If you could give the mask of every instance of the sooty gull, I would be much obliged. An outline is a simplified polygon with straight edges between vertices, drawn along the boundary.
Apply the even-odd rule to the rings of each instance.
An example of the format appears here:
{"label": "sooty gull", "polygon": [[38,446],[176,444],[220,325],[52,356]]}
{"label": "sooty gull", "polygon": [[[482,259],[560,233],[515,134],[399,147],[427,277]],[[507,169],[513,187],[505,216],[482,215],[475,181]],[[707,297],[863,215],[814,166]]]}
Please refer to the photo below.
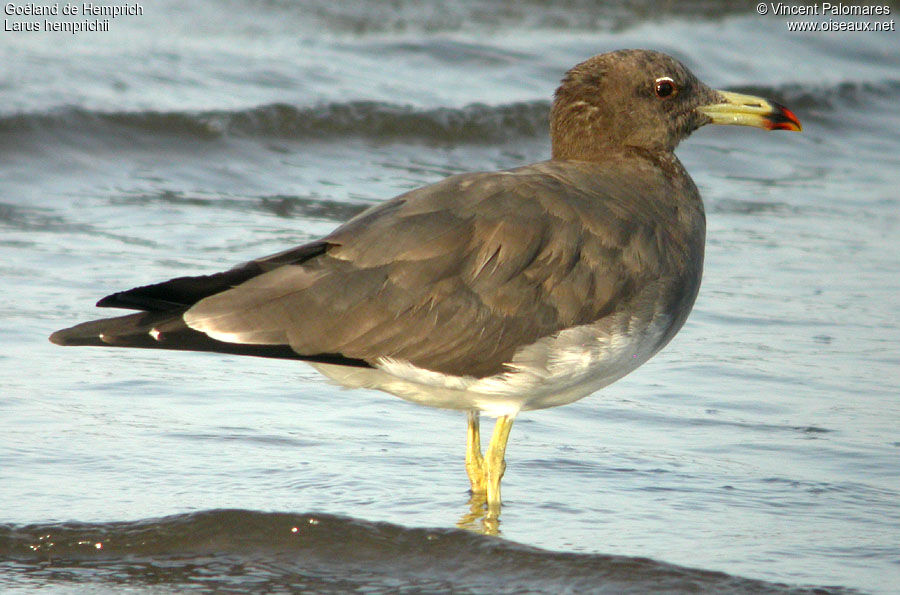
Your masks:
{"label": "sooty gull", "polygon": [[[207,276],[182,277],[117,293],[101,299],[96,306],[141,310],[136,314],[88,322],[52,334],[51,341],[61,345],[91,345],[203,351],[304,360],[344,386],[376,388],[425,405],[466,411],[468,424],[466,466],[472,490],[486,510],[486,519],[498,519],[507,438],[517,412],[569,404],[625,376],[665,346],[685,322],[700,287],[705,237],[705,215],[699,191],[673,152],[678,143],[703,124],[730,124],[799,131],[800,121],[786,108],[761,98],[710,89],[674,58],[654,51],[626,50],[597,55],[569,70],[556,92],[551,114],[552,159],[504,171],[461,174],[404,194],[365,211],[322,239]],[[479,433],[479,412],[497,417],[494,433],[483,457]]]}

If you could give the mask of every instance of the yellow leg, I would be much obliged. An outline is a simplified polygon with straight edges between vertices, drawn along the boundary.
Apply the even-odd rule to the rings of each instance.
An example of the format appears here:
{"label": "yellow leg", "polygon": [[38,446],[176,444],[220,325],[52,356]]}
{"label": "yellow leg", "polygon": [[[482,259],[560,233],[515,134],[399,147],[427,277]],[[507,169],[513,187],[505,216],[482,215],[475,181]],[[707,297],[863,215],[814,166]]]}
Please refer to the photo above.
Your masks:
{"label": "yellow leg", "polygon": [[487,520],[499,518],[501,503],[500,485],[505,469],[505,451],[514,417],[510,415],[505,415],[498,418],[484,460],[484,473],[487,491],[486,501],[487,505]]}
{"label": "yellow leg", "polygon": [[467,437],[466,468],[468,476],[470,480],[472,494],[482,494],[486,492],[486,478],[484,468],[484,459],[481,452],[481,447],[479,413],[476,409],[467,413]]}

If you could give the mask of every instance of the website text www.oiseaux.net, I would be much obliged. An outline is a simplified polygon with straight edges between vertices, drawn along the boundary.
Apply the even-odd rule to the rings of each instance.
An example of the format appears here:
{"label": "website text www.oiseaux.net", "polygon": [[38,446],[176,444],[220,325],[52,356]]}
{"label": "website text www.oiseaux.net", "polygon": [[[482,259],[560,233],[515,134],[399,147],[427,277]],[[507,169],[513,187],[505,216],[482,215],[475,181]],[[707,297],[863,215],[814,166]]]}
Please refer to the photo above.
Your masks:
{"label": "website text www.oiseaux.net", "polygon": [[[825,2],[814,4],[788,4],[781,2],[760,2],[756,8],[759,15],[788,16],[862,17],[885,17],[891,15],[891,7],[887,5],[849,5],[841,3],[831,3]],[[854,20],[829,18],[825,20],[805,21],[787,21],[786,25],[789,31],[835,32],[842,31],[896,31],[895,19]]]}

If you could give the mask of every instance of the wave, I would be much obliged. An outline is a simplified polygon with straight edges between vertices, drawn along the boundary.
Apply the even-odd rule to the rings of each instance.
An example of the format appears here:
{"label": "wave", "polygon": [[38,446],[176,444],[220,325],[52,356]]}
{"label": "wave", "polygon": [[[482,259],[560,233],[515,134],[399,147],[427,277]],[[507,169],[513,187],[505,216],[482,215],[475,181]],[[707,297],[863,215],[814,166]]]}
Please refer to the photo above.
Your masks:
{"label": "wave", "polygon": [[606,555],[552,552],[455,529],[417,529],[323,514],[295,514],[234,510],[212,510],[146,520],[92,524],[76,522],[20,526],[0,525],[0,586],[33,587],[32,580],[68,587],[88,584],[166,587],[175,590],[203,588],[233,591],[394,592],[604,592],[847,593],[841,588],[789,586],[732,576],[724,573],[684,568],[644,558]]}
{"label": "wave", "polygon": [[515,136],[535,136],[547,130],[548,102],[529,102],[498,106],[474,104],[459,109],[437,108],[424,110],[402,105],[369,101],[357,101],[346,103],[333,103],[312,107],[300,107],[284,104],[273,104],[235,111],[163,112],[150,111],[134,112],[100,112],[74,108],[65,108],[42,114],[20,114],[0,117],[0,134],[31,134],[56,130],[87,131],[107,131],[111,128],[128,129],[149,134],[180,135],[203,139],[213,139],[225,136],[239,136],[317,139],[352,136],[384,140],[419,138],[442,142],[495,142]]}
{"label": "wave", "polygon": [[[137,111],[103,112],[74,107],[58,109],[48,113],[26,113],[0,116],[0,146],[14,148],[23,136],[50,133],[62,138],[72,134],[106,136],[112,139],[121,137],[123,132],[158,136],[172,135],[210,141],[224,137],[252,137],[294,139],[322,139],[353,137],[384,141],[401,140],[418,140],[434,143],[495,143],[523,137],[543,138],[547,133],[550,102],[534,101],[494,106],[475,104],[460,108],[422,108],[368,100],[301,107],[278,103],[237,110],[189,111],[185,112]],[[765,96],[790,106],[796,113],[810,112],[817,118],[828,112],[856,106],[863,110],[872,101],[895,96],[900,89],[900,81],[884,81],[879,83],[843,83],[829,87],[813,87],[797,84],[776,87],[754,86],[733,87],[732,90]]]}

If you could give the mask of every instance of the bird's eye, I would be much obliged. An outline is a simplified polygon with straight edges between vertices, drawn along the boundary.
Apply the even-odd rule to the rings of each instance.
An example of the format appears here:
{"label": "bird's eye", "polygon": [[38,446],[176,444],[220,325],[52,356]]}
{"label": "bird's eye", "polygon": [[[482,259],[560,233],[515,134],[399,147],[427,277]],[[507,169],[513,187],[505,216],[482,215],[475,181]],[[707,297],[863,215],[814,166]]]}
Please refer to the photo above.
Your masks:
{"label": "bird's eye", "polygon": [[661,99],[667,99],[676,96],[679,88],[671,77],[662,77],[655,80],[655,94]]}

